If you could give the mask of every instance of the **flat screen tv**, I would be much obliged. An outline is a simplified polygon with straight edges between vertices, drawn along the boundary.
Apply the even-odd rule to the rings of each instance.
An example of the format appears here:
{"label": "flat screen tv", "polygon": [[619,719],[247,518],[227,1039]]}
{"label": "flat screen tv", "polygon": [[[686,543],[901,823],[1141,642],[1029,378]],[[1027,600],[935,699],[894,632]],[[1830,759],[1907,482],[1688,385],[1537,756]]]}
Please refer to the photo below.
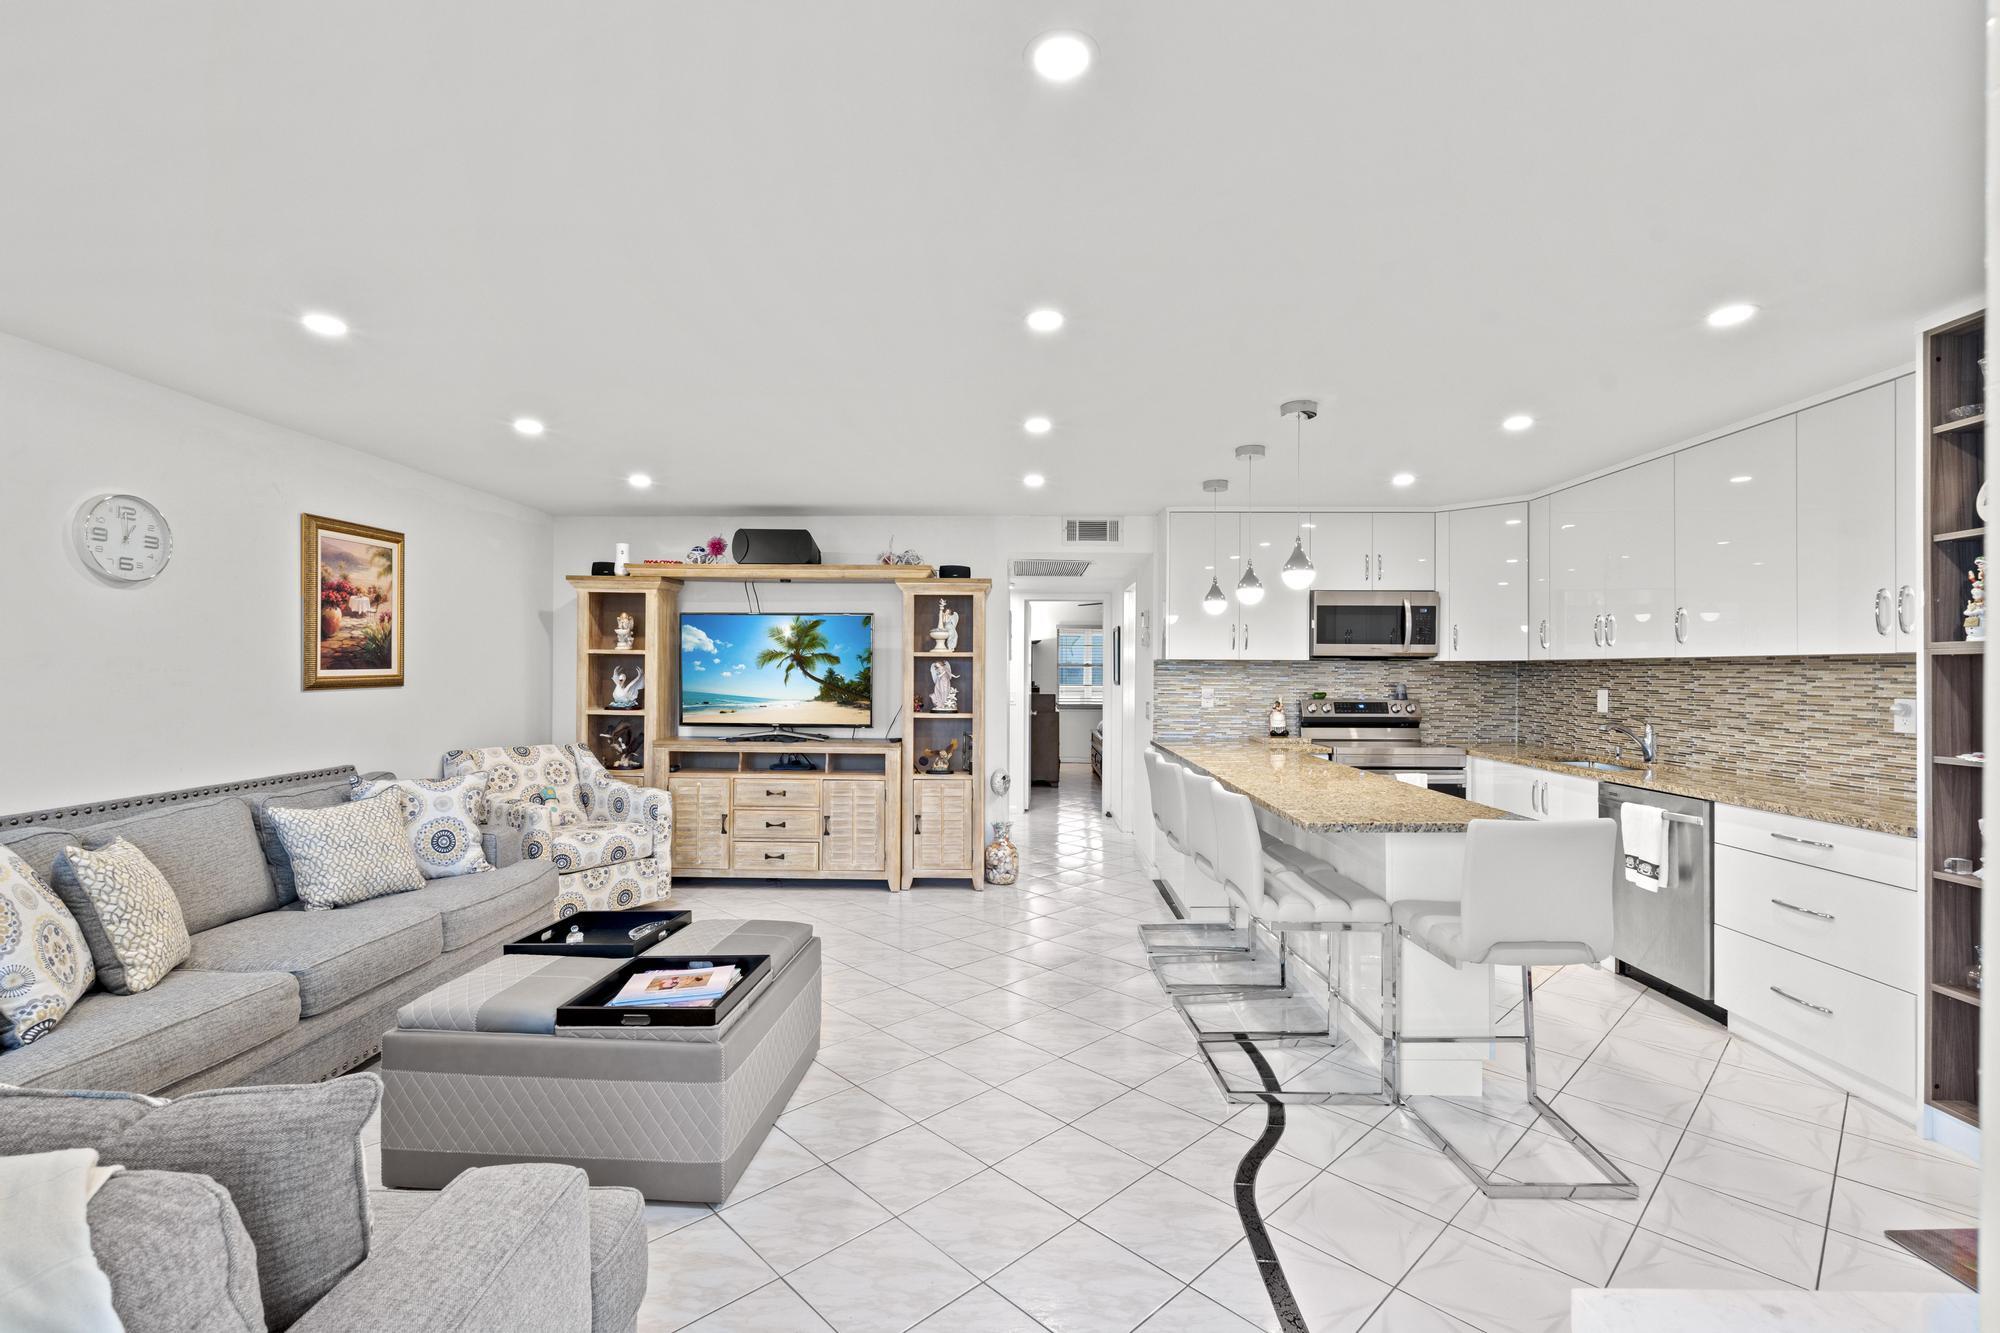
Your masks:
{"label": "flat screen tv", "polygon": [[863,728],[872,724],[872,614],[686,613],[681,614],[680,719],[684,725],[793,728],[838,726]]}

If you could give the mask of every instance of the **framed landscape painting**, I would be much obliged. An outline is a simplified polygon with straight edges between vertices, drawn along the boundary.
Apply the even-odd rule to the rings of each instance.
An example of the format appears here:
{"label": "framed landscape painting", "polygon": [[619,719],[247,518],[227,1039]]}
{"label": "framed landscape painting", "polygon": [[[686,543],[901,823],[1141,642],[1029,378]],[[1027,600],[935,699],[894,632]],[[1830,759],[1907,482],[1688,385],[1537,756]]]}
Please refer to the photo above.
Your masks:
{"label": "framed landscape painting", "polygon": [[301,521],[303,688],[308,690],[352,687],[401,686],[404,681],[404,534],[303,513]]}

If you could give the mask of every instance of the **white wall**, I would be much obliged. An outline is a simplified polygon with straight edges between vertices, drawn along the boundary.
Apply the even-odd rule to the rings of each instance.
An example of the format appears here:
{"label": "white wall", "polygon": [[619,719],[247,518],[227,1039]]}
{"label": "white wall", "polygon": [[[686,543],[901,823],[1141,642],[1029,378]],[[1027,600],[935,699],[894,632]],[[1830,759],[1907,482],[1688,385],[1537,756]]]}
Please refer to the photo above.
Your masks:
{"label": "white wall", "polygon": [[[153,385],[38,345],[0,335],[0,558],[7,604],[0,636],[0,696],[5,702],[0,810],[8,812],[346,763],[431,776],[445,748],[549,739],[550,636],[546,611],[552,520],[533,510]],[[406,533],[406,683],[402,687],[302,692],[299,525],[306,511]],[[133,492],[159,505],[173,530],[173,559],[157,581],[137,587],[111,587],[84,571],[70,548],[70,523],[81,501],[106,491]]]}

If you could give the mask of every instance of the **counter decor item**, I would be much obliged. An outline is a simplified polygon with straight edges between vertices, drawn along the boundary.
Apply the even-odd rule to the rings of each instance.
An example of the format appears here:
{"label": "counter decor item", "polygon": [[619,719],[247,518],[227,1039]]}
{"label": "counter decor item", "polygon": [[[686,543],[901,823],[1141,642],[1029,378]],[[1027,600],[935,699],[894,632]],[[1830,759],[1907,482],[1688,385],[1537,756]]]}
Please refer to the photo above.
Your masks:
{"label": "counter decor item", "polygon": [[404,534],[304,513],[301,518],[302,687],[307,690],[350,687],[402,686],[404,679],[403,615]]}
{"label": "counter decor item", "polygon": [[926,748],[919,751],[915,766],[918,773],[935,774],[949,774],[952,770],[953,760],[961,744],[960,738],[955,738],[944,748]]}
{"label": "counter decor item", "polygon": [[894,537],[892,533],[887,547],[877,556],[877,563],[886,566],[911,565],[920,565],[924,563],[923,557],[913,549],[906,548],[899,551],[894,547]]}
{"label": "counter decor item", "polygon": [[612,709],[636,709],[640,707],[644,675],[643,667],[636,669],[633,677],[627,681],[622,666],[612,669],[612,689],[608,705]]}
{"label": "counter decor item", "polygon": [[1946,421],[1955,421],[1983,414],[1984,408],[1983,402],[1973,402],[1949,409],[1943,415]]}
{"label": "counter decor item", "polygon": [[1268,717],[1268,734],[1273,737],[1283,737],[1289,734],[1285,709],[1282,699],[1274,701]]}
{"label": "counter decor item", "polygon": [[620,650],[631,650],[634,646],[635,619],[629,612],[620,611],[614,623],[615,647]]}
{"label": "counter decor item", "polygon": [[1984,577],[1986,558],[1980,555],[1973,560],[1974,569],[1967,574],[1969,593],[1963,616],[1964,636],[1967,642],[1983,641],[1985,637],[1984,616]]}
{"label": "counter decor item", "polygon": [[991,838],[984,851],[984,880],[990,884],[1003,886],[1015,884],[1018,876],[1018,851],[1010,836],[1012,821],[994,821],[991,827]]}
{"label": "counter decor item", "polygon": [[615,544],[614,559],[614,574],[621,577],[627,575],[630,558],[630,543],[620,542]]}
{"label": "counter decor item", "polygon": [[721,564],[723,556],[730,550],[729,541],[718,533],[690,548],[685,561],[690,564]]}

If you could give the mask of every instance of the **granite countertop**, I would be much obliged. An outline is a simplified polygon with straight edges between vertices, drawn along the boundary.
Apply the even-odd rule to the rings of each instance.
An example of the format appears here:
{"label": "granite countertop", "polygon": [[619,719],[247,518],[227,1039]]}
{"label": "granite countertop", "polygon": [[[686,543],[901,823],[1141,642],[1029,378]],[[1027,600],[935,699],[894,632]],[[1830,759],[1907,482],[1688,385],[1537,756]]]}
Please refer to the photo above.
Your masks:
{"label": "granite countertop", "polygon": [[1232,741],[1154,741],[1154,745],[1250,799],[1258,807],[1305,830],[1317,832],[1462,832],[1472,820],[1516,818],[1507,812],[1328,761],[1305,741],[1289,738]]}
{"label": "granite countertop", "polygon": [[1769,777],[1750,777],[1696,766],[1660,764],[1627,772],[1608,772],[1586,769],[1562,762],[1576,752],[1518,745],[1467,745],[1470,755],[1586,778],[1904,837],[1917,835],[1917,814],[1914,798],[1839,792]]}

